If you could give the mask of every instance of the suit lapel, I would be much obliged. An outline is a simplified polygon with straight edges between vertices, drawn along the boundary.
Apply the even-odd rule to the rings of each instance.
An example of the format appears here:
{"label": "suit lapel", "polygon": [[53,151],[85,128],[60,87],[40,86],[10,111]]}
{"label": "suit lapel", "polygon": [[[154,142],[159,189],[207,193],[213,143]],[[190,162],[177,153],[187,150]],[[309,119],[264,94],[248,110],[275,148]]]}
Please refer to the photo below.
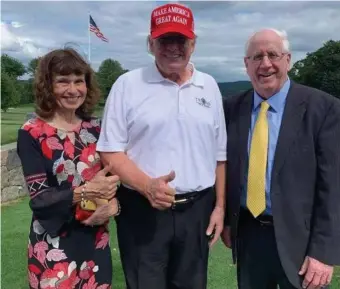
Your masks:
{"label": "suit lapel", "polygon": [[276,148],[273,167],[272,172],[273,177],[277,176],[289,152],[290,148],[294,141],[301,127],[301,122],[306,109],[305,104],[305,94],[298,92],[300,91],[297,85],[293,81],[292,83],[287,96],[286,103],[282,119],[278,140]]}
{"label": "suit lapel", "polygon": [[251,114],[253,102],[253,90],[251,90],[245,94],[243,99],[240,104],[239,110],[238,125],[238,147],[240,159],[240,184],[243,184],[245,173],[245,171],[248,159],[248,142],[249,132],[251,125]]}

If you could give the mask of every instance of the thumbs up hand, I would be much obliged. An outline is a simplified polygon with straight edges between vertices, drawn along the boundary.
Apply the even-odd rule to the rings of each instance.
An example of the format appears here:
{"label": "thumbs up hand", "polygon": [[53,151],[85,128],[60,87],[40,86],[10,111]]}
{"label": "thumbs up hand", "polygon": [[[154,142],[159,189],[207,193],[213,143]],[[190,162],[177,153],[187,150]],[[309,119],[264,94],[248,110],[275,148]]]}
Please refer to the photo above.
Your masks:
{"label": "thumbs up hand", "polygon": [[111,163],[107,164],[109,165],[105,165],[105,167],[97,173],[95,177],[104,177],[111,171],[113,167]]}
{"label": "thumbs up hand", "polygon": [[175,179],[175,173],[176,172],[172,171],[168,174],[157,178],[152,178],[149,183],[146,189],[146,193],[145,194],[149,201],[152,207],[161,210],[167,209],[171,206],[175,199],[175,190],[167,184]]}
{"label": "thumbs up hand", "polygon": [[175,173],[176,172],[172,171],[168,174],[160,177],[158,178],[166,183],[173,181],[175,178]]}

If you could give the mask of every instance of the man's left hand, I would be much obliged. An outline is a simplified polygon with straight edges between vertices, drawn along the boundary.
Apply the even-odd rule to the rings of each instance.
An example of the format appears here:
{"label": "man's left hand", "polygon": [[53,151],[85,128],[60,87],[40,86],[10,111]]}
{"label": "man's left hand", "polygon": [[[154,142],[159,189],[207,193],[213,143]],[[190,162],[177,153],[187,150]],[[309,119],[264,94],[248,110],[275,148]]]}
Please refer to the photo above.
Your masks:
{"label": "man's left hand", "polygon": [[311,257],[307,256],[305,259],[303,264],[299,273],[299,275],[305,275],[304,278],[302,285],[303,288],[312,289],[317,289],[322,288],[330,284],[331,280],[332,280],[333,270],[333,266],[328,265],[321,262]]}
{"label": "man's left hand", "polygon": [[108,203],[104,205],[98,206],[94,213],[87,219],[82,222],[85,225],[92,226],[97,225],[101,225],[108,221],[110,217],[117,213],[118,209],[118,200],[114,198],[108,202]]}
{"label": "man's left hand", "polygon": [[209,225],[206,231],[206,235],[209,236],[214,233],[213,237],[212,238],[209,242],[209,247],[212,247],[219,238],[224,226],[224,210],[222,207],[218,207],[216,206],[211,215]]}

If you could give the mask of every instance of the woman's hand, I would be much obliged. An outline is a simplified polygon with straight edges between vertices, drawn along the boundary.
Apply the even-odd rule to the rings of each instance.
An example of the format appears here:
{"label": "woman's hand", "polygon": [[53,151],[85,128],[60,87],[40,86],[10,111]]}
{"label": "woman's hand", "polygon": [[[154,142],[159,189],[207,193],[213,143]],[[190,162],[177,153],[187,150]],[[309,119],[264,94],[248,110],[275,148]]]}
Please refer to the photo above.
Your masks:
{"label": "woman's hand", "polygon": [[97,225],[101,225],[108,221],[111,216],[115,216],[119,214],[120,212],[120,208],[119,201],[115,198],[111,200],[106,204],[98,206],[96,210],[89,218],[82,222],[85,225],[92,226]]}
{"label": "woman's hand", "polygon": [[115,196],[117,189],[119,181],[119,177],[117,175],[111,176],[106,176],[110,171],[112,169],[112,165],[107,165],[100,171],[95,175],[95,177],[88,182],[85,189],[86,195],[86,199],[103,199],[110,200]]}

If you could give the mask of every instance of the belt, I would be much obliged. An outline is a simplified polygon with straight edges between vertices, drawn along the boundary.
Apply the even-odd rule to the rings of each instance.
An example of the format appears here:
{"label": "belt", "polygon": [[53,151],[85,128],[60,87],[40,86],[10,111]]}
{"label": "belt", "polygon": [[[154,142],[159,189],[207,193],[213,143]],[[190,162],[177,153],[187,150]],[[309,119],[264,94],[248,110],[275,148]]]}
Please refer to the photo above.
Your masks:
{"label": "belt", "polygon": [[274,221],[272,216],[270,215],[262,214],[255,218],[249,210],[245,208],[241,208],[240,211],[240,220],[252,220],[257,222],[262,226],[272,226],[274,225]]}
{"label": "belt", "polygon": [[201,191],[196,191],[188,193],[180,194],[175,195],[175,200],[172,205],[171,208],[173,210],[183,210],[189,207],[190,206],[208,192],[212,190],[212,186],[208,188]]}

